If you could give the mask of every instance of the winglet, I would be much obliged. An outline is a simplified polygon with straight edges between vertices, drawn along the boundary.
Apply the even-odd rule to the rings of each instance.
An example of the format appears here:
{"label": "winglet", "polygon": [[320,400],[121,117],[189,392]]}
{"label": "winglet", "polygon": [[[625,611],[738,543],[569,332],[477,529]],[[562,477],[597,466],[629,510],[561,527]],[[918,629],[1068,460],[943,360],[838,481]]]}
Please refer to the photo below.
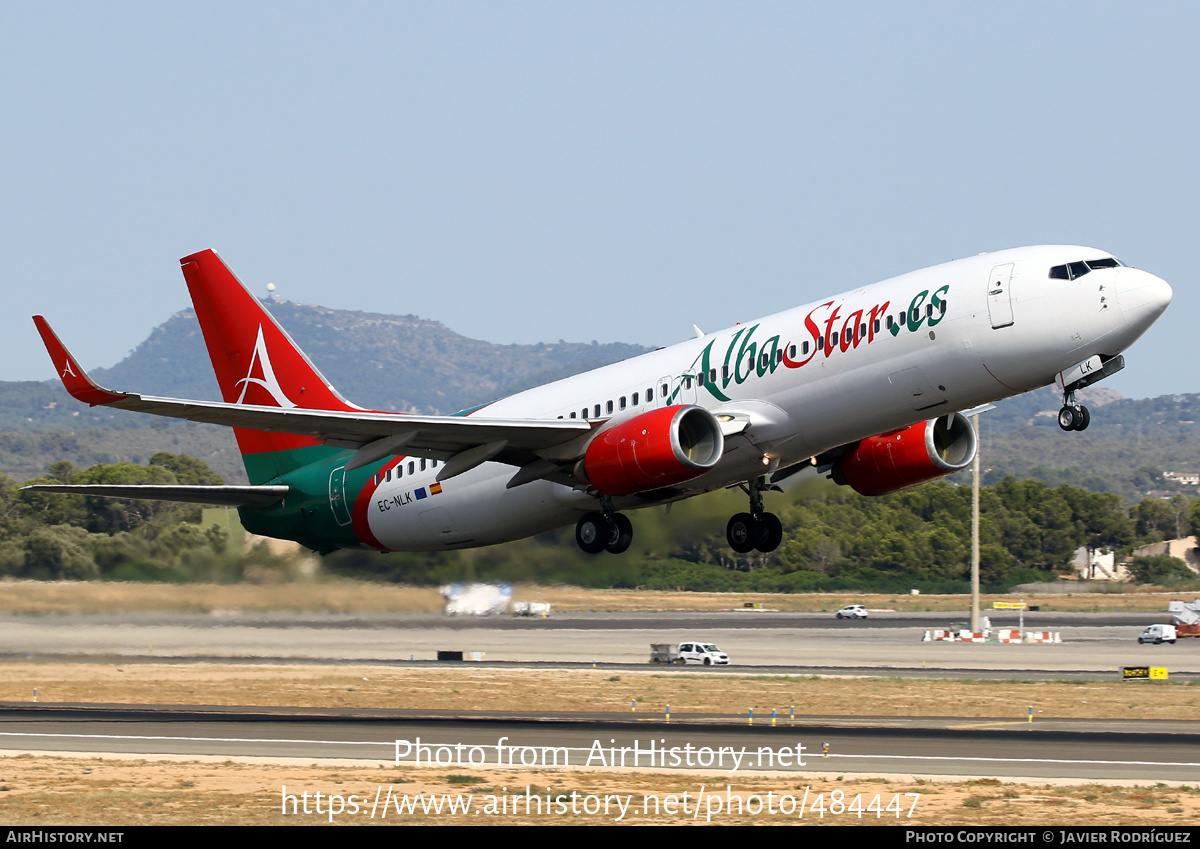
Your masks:
{"label": "winglet", "polygon": [[78,400],[93,406],[111,404],[122,400],[127,396],[108,391],[97,384],[88,376],[42,316],[32,317],[61,380],[69,393]]}

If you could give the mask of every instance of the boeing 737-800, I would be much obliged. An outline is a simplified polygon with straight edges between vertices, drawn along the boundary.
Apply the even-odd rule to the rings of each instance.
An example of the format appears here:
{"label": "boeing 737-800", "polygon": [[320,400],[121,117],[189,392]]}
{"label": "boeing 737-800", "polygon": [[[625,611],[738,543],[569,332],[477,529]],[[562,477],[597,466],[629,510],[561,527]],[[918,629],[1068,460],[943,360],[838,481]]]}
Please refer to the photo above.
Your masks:
{"label": "boeing 737-800", "polygon": [[584,551],[621,553],[630,546],[634,529],[624,512],[740,485],[748,496],[748,510],[729,519],[726,538],[737,552],[774,550],[782,540],[781,522],[764,508],[764,495],[811,467],[866,495],[879,495],[951,474],[972,462],[977,434],[965,411],[1054,382],[1064,396],[1058,424],[1066,431],[1084,430],[1091,417],[1074,392],[1124,367],[1122,354],[1165,310],[1173,295],[1168,283],[1094,248],[1044,245],[1000,251],[931,267],[709,334],[446,417],[370,412],[343,399],[212,250],[180,260],[225,402],[188,401],[111,391],[92,382],[40,315],[34,319],[67,391],[82,402],[234,427],[250,486],[31,486],[26,489],[237,505],[243,525],[254,533],[294,540],[321,553],[347,546],[412,551],[483,547],[575,523],[577,543]]}

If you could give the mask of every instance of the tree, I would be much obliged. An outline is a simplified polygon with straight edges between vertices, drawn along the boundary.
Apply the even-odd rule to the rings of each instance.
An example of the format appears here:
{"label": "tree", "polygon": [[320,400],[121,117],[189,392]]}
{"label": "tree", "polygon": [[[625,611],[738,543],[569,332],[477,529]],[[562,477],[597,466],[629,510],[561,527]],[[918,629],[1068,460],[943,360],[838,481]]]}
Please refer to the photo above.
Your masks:
{"label": "tree", "polygon": [[1178,558],[1163,554],[1133,558],[1128,567],[1130,573],[1139,584],[1169,584],[1196,577],[1186,563]]}
{"label": "tree", "polygon": [[1165,502],[1160,499],[1147,497],[1129,511],[1135,523],[1135,532],[1139,541],[1143,544],[1162,541],[1171,538],[1175,528],[1176,520],[1174,510]]}
{"label": "tree", "polygon": [[21,573],[23,577],[45,580],[84,580],[99,577],[99,570],[87,549],[87,533],[79,528],[67,526],[53,526],[36,529],[27,539],[25,545],[25,562]]}
{"label": "tree", "polygon": [[173,473],[176,482],[183,485],[220,485],[224,483],[223,479],[211,469],[202,460],[186,455],[176,455],[165,452],[158,452],[150,458],[149,465],[162,467],[169,470]]}

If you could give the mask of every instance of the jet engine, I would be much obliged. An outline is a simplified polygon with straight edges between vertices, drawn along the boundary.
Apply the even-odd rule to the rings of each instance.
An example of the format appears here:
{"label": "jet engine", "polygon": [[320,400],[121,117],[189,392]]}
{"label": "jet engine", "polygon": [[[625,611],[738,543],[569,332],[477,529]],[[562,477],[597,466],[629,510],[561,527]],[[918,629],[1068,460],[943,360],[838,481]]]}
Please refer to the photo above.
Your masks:
{"label": "jet engine", "polygon": [[693,405],[677,405],[646,412],[601,432],[589,444],[582,459],[576,466],[575,475],[608,496],[622,496],[669,486],[695,478],[712,468],[721,458],[724,445],[720,426],[713,414],[701,407]]}
{"label": "jet engine", "polygon": [[865,439],[842,455],[833,468],[833,478],[837,483],[851,486],[858,493],[871,496],[882,495],[942,477],[965,468],[974,458],[977,448],[976,432],[970,421],[959,412]]}

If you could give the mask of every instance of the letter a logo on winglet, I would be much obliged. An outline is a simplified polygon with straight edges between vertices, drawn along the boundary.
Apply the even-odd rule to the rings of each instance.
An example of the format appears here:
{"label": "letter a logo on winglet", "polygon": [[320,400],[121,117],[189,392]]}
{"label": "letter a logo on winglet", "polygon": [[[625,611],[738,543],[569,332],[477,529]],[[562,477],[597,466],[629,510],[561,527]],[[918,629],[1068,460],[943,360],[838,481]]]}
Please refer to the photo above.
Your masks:
{"label": "letter a logo on winglet", "polygon": [[[246,377],[238,381],[236,385],[242,385],[241,394],[235,403],[244,404],[247,390],[251,384],[260,386],[271,396],[278,406],[285,408],[294,408],[298,406],[287,398],[274,373],[266,345],[262,327],[260,322],[258,330],[254,351]],[[256,362],[261,370],[262,377],[254,377]]]}
{"label": "letter a logo on winglet", "polygon": [[60,375],[60,378],[64,378],[68,376],[76,377],[76,374],[72,368],[70,360],[66,359],[64,362],[64,367]]}

